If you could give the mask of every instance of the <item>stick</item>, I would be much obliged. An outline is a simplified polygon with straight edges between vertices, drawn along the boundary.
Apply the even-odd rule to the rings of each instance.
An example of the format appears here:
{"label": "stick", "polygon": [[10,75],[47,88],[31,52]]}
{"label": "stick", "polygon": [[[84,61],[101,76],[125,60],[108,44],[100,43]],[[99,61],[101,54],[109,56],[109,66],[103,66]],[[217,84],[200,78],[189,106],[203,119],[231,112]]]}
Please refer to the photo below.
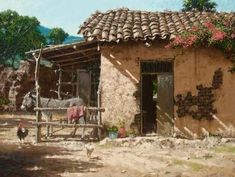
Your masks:
{"label": "stick", "polygon": [[73,128],[76,127],[80,127],[95,128],[103,128],[103,127],[102,125],[94,124],[66,124],[54,122],[32,122],[33,125],[47,125],[45,126],[50,125],[62,127],[69,127]]}
{"label": "stick", "polygon": [[[34,54],[34,57],[36,62],[35,71],[35,82],[36,98],[36,107],[39,107],[41,105],[40,100],[40,92],[39,79],[40,67],[40,63],[43,47],[42,43],[41,46],[41,48],[38,56],[37,58]],[[36,143],[40,142],[41,136],[41,128],[39,124],[37,127],[36,125],[36,132],[35,141]],[[39,109],[37,112],[36,110],[36,122],[40,122],[41,120],[41,113]]]}
{"label": "stick", "polygon": [[[61,107],[55,108],[51,108],[47,107],[49,108],[35,107],[34,110],[37,111],[53,111],[66,110],[69,108],[67,107]],[[90,111],[98,111],[103,112],[106,110],[103,108],[89,107],[86,108]]]}
{"label": "stick", "polygon": [[62,70],[60,64],[59,67],[59,73],[58,86],[58,99],[61,99],[61,90],[62,76]]}

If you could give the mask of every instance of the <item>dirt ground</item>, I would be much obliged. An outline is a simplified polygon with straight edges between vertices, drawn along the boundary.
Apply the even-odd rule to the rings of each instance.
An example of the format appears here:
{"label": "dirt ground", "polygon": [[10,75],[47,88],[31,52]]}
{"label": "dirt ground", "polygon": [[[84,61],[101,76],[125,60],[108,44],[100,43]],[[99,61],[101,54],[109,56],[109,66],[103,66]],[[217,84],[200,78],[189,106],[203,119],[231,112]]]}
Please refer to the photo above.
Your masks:
{"label": "dirt ground", "polygon": [[[60,129],[54,129],[55,133],[53,137],[49,139],[44,139],[42,143],[34,144],[34,130],[30,122],[33,118],[21,118],[12,116],[12,118],[0,118],[0,177],[54,177],[58,176],[67,177],[132,177],[160,177],[164,176],[171,177],[194,177],[203,176],[212,177],[235,176],[235,139],[226,139],[218,137],[212,137],[201,140],[194,140],[178,139],[156,136],[117,139],[115,140],[105,139],[100,142],[91,142],[95,148],[90,160],[87,157],[84,142],[80,140],[79,136],[72,138],[68,136],[72,129],[65,129],[58,131]],[[29,130],[29,135],[26,139],[25,144],[21,145],[16,135],[16,131],[19,121],[22,121]],[[89,136],[89,129],[85,133]]]}

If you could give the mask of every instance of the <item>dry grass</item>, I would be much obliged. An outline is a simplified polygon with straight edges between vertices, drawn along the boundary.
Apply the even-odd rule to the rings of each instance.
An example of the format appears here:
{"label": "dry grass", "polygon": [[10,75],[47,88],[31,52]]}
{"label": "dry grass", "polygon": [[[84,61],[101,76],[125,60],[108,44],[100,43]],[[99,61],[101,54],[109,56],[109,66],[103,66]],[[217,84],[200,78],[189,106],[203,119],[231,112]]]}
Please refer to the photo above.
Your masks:
{"label": "dry grass", "polygon": [[215,152],[220,153],[230,153],[235,154],[235,146],[229,145],[222,145],[224,146],[219,146],[215,148],[214,149]]}
{"label": "dry grass", "polygon": [[182,166],[185,165],[189,167],[194,171],[195,171],[195,172],[200,170],[204,168],[205,167],[201,164],[194,162],[193,162],[182,160],[180,160],[176,159],[172,162],[176,165]]}

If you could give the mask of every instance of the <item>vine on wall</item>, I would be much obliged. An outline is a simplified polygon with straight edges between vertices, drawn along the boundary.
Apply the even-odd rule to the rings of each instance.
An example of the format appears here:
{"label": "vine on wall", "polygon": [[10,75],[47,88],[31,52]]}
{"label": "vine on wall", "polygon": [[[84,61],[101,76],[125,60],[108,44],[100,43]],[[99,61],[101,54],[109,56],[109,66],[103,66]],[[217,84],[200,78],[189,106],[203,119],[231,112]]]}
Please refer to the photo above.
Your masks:
{"label": "vine on wall", "polygon": [[169,48],[179,48],[177,47],[187,48],[193,46],[202,46],[207,47],[212,46],[217,48],[223,51],[223,53],[227,56],[225,57],[229,59],[233,62],[233,66],[228,70],[234,73],[235,69],[235,20],[233,19],[227,19],[220,17],[212,21],[208,21],[202,24],[195,26],[192,27],[189,31],[185,32],[180,35],[175,37],[169,44],[164,47]]}

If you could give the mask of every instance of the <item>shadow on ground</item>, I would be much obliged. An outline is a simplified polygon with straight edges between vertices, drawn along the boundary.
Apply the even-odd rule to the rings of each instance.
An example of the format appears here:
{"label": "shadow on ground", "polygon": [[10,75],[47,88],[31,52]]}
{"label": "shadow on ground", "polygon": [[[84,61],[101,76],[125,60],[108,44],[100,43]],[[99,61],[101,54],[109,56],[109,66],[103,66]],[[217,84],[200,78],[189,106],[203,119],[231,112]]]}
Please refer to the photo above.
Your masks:
{"label": "shadow on ground", "polygon": [[59,158],[45,158],[45,156],[52,156],[59,155],[59,157],[65,155],[70,154],[61,148],[26,145],[24,145],[20,150],[18,146],[5,144],[0,143],[0,176],[3,177],[47,177],[51,176],[56,177],[60,174],[65,172],[74,173],[82,173],[89,172],[90,168],[95,169],[103,167],[97,164],[97,161],[73,161],[69,159]]}

